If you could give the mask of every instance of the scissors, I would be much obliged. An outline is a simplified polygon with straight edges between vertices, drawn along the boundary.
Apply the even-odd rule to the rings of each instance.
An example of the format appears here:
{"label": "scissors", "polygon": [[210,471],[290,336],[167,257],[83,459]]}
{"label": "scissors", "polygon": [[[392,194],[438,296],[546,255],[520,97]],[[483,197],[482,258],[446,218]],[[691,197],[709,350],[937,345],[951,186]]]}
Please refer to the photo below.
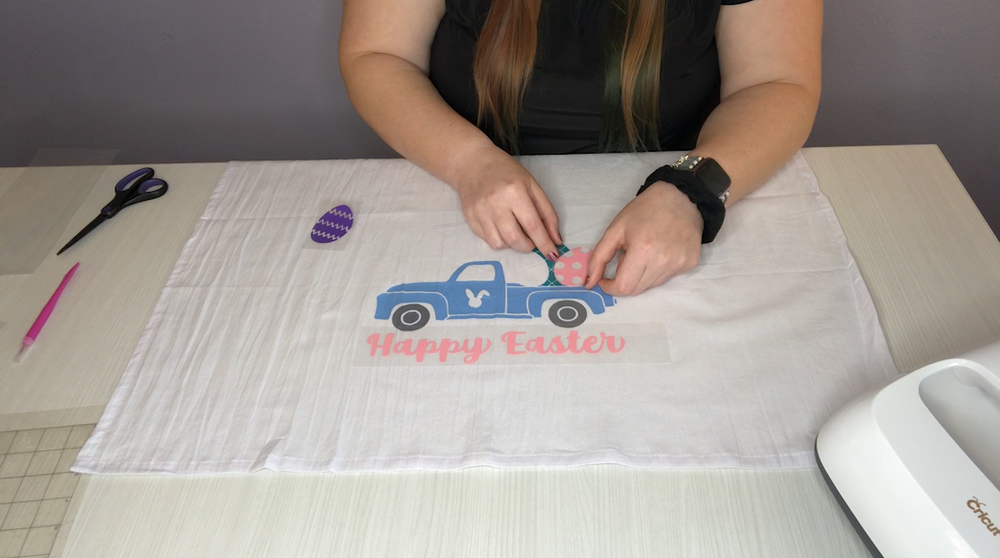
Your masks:
{"label": "scissors", "polygon": [[160,197],[168,191],[168,182],[158,178],[153,178],[154,174],[153,169],[148,167],[139,169],[122,178],[115,186],[115,198],[101,210],[100,214],[58,251],[57,256],[65,251],[105,221],[113,217],[122,209],[131,205]]}

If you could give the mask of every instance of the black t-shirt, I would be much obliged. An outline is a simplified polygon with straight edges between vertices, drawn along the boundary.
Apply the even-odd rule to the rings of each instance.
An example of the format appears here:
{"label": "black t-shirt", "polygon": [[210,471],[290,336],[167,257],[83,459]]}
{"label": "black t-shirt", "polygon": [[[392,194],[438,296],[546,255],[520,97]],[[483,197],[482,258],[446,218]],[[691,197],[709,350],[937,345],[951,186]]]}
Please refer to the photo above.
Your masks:
{"label": "black t-shirt", "polygon": [[[609,0],[543,0],[539,21],[536,61],[523,99],[519,125],[519,153],[524,154],[598,153],[604,89],[604,38]],[[662,150],[688,150],[694,147],[699,131],[710,113],[719,103],[720,77],[715,31],[720,5],[742,3],[749,0],[667,0],[659,98],[659,142]],[[473,124],[477,119],[477,101],[472,70],[476,41],[489,10],[491,0],[446,0],[446,10],[433,41],[430,58],[430,79],[450,106]]]}

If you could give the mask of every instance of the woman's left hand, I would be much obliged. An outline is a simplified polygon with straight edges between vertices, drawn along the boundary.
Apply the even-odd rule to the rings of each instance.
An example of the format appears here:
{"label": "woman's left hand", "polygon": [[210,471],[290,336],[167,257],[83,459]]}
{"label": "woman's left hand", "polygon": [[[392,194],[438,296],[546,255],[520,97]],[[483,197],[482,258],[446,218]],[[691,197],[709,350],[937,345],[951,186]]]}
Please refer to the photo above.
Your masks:
{"label": "woman's left hand", "polygon": [[[589,262],[587,288],[599,285],[604,292],[612,296],[635,295],[662,284],[670,278],[693,268],[699,260],[703,227],[703,222],[700,212],[690,199],[673,185],[657,181],[623,208],[612,222],[593,251]],[[619,250],[625,251],[619,260],[615,277],[603,278],[605,268]]]}

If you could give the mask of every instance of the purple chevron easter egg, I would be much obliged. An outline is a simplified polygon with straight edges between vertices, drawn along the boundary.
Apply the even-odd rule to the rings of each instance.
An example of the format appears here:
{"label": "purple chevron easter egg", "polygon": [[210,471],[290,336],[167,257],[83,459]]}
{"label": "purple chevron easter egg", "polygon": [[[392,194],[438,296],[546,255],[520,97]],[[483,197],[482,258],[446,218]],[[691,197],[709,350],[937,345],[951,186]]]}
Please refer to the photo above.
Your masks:
{"label": "purple chevron easter egg", "polygon": [[344,236],[353,226],[353,213],[350,207],[346,205],[339,205],[324,214],[317,222],[311,230],[311,236],[312,240],[318,243],[329,243],[337,240]]}

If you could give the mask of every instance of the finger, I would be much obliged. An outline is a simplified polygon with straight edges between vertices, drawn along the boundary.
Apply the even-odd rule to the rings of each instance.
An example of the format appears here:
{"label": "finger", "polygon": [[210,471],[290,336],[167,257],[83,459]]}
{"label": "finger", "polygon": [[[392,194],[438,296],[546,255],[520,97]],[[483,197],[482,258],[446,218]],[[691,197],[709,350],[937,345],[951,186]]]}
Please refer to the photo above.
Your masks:
{"label": "finger", "polygon": [[653,251],[647,250],[640,253],[636,252],[632,254],[633,258],[632,265],[636,264],[635,258],[642,261],[643,272],[631,292],[632,295],[638,295],[664,282],[671,276],[676,273],[676,269],[675,262],[669,259],[665,260]]}
{"label": "finger", "polygon": [[467,215],[466,217],[467,223],[471,231],[478,237],[485,241],[489,242],[481,224],[477,218],[471,217]]}
{"label": "finger", "polygon": [[592,289],[604,277],[604,273],[607,265],[614,257],[623,244],[623,239],[621,234],[616,227],[612,226],[607,229],[601,239],[592,251],[588,265],[588,278],[585,284],[585,288]]}
{"label": "finger", "polygon": [[662,274],[655,280],[652,283],[646,290],[654,289],[663,285],[664,284],[676,275],[676,273],[668,272]]}
{"label": "finger", "polygon": [[491,221],[485,221],[481,224],[484,234],[483,238],[493,249],[498,250],[505,248],[507,245],[504,240],[502,235],[495,224]]}
{"label": "finger", "polygon": [[626,252],[620,257],[615,276],[612,280],[604,279],[600,282],[602,289],[607,294],[614,296],[630,295],[635,294],[635,290],[645,270],[645,262],[643,261],[633,253]]}
{"label": "finger", "polygon": [[675,259],[670,259],[661,268],[656,278],[651,284],[647,286],[645,290],[657,287],[664,284],[672,278],[687,272],[694,266],[685,264],[683,259],[679,261]]}
{"label": "finger", "polygon": [[[653,271],[650,267],[646,267],[643,272],[641,277],[632,292],[631,295],[638,295],[664,282],[666,278],[661,272]],[[664,280],[660,280],[662,276]]]}
{"label": "finger", "polygon": [[514,214],[520,227],[533,244],[532,248],[537,248],[550,259],[558,258],[559,253],[555,244],[548,234],[546,227],[530,198],[517,201],[513,207]]}
{"label": "finger", "polygon": [[549,237],[557,244],[563,244],[562,238],[559,232],[559,219],[551,203],[540,186],[534,184],[529,193],[536,208],[543,222]]}
{"label": "finger", "polygon": [[510,213],[495,221],[496,226],[506,245],[511,247],[520,252],[530,252],[534,246],[531,241],[524,233],[514,214]]}

